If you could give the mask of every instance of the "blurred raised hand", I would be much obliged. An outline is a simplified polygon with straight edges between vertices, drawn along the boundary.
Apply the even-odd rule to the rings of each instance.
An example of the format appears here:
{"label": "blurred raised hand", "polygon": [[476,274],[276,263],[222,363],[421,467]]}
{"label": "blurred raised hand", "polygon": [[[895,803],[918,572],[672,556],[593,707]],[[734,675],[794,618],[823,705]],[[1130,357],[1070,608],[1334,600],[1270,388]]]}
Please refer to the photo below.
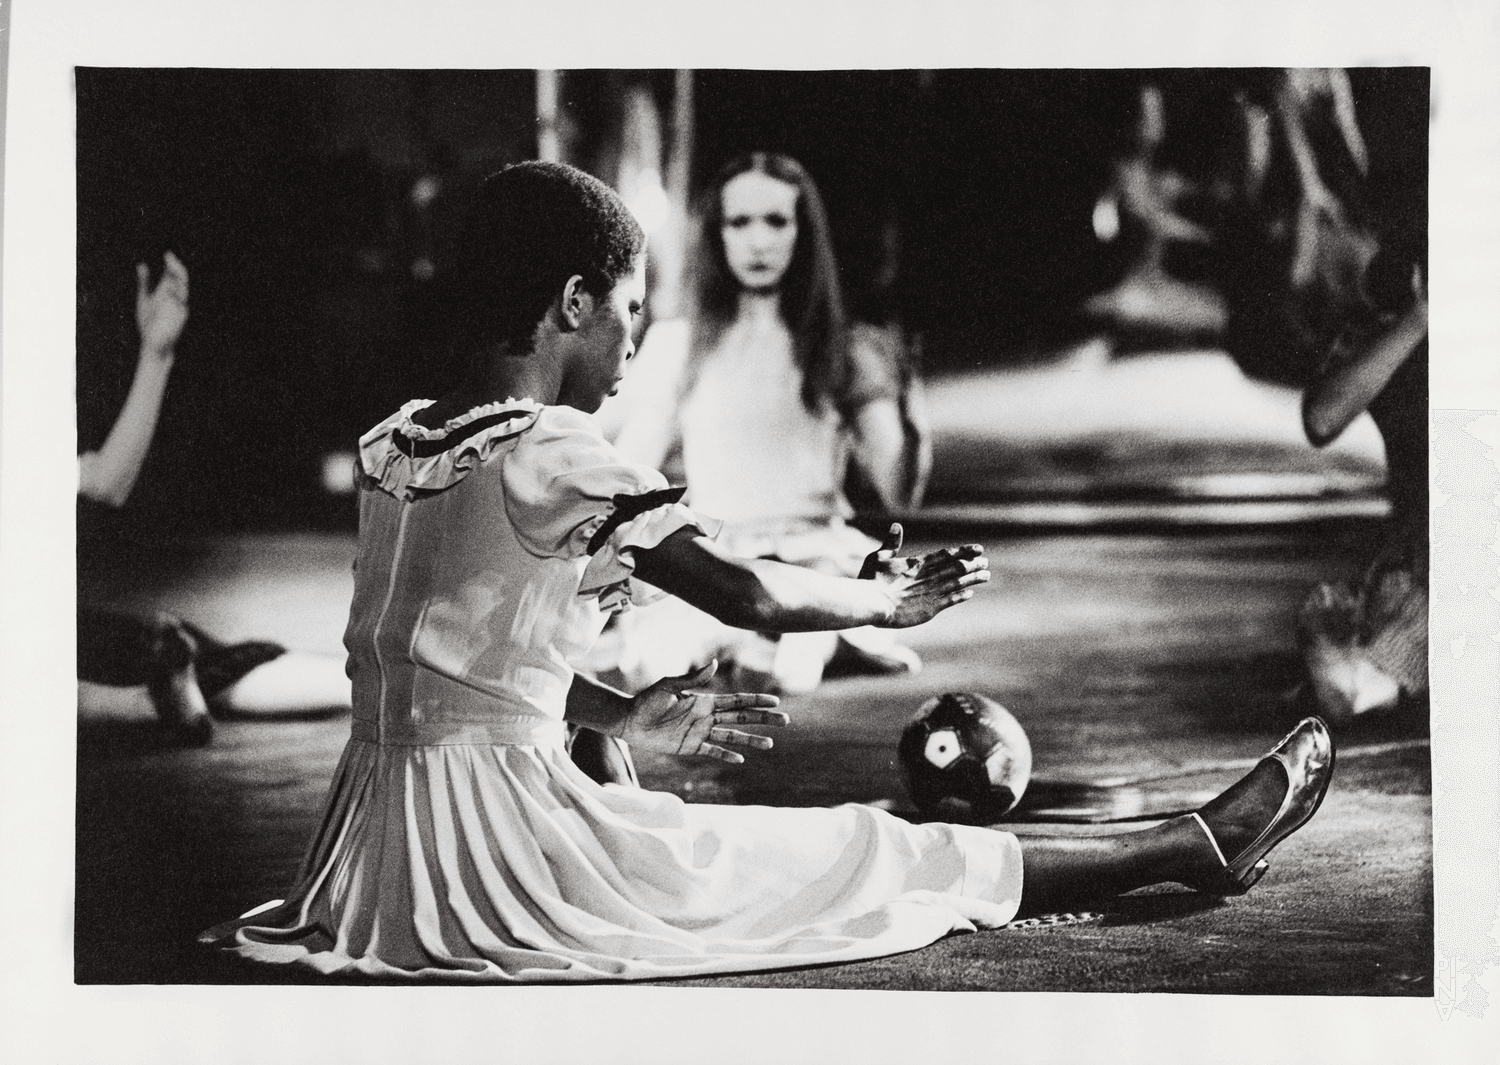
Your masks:
{"label": "blurred raised hand", "polygon": [[163,255],[163,274],[154,288],[149,287],[149,269],[146,263],[138,263],[136,269],[137,281],[136,320],[141,342],[141,359],[171,359],[188,317],[189,276],[186,267],[176,255],[169,251]]}
{"label": "blurred raised hand", "polygon": [[149,288],[149,270],[145,263],[137,264],[136,320],[140,336],[140,350],[135,374],[127,398],[106,440],[99,449],[79,455],[79,495],[110,507],[122,507],[135,485],[154,436],[175,355],[175,347],[188,318],[188,275],[185,265],[170,251],[164,255],[164,271],[155,288]]}

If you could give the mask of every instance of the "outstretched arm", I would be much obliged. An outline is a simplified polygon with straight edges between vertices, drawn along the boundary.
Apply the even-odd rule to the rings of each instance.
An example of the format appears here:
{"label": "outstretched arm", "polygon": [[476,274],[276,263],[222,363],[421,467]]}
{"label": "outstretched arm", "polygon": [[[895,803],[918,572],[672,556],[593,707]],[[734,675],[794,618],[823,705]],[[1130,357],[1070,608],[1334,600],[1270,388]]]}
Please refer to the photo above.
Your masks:
{"label": "outstretched arm", "polygon": [[138,263],[136,316],[141,342],[138,364],[127,399],[103,446],[98,451],[81,454],[79,493],[89,499],[115,507],[122,506],[136,483],[155,431],[175,355],[175,346],[188,317],[188,274],[178,257],[167,251],[163,276],[154,290],[148,291],[148,267]]}
{"label": "outstretched arm", "polygon": [[[678,531],[653,548],[635,550],[635,571],[641,578],[688,601],[728,624],[760,631],[836,630],[866,624],[901,627],[919,624],[972,596],[974,586],[988,580],[987,561],[978,545],[946,549],[915,557],[897,557],[902,538],[901,526],[893,525],[883,546],[868,557],[858,579],[833,578],[805,569],[765,560],[735,559],[689,527]],[[744,693],[717,695],[691,690],[709,683],[718,665],[714,661],[699,671],[660,680],[632,698],[577,674],[568,695],[567,720],[619,738],[644,749],[742,762],[744,757],[730,748],[769,749],[772,740],[730,727],[736,725],[782,725],[788,721],[773,696]]]}
{"label": "outstretched arm", "polygon": [[728,625],[764,632],[832,631],[865,625],[908,627],[924,623],[942,611],[972,597],[974,587],[989,579],[987,560],[978,544],[946,549],[915,557],[896,557],[901,541],[901,527],[894,524],[884,546],[868,560],[861,579],[838,578],[774,561],[737,559],[721,551],[712,541],[688,529],[678,531],[653,548],[635,551],[636,572],[642,579],[698,607]]}
{"label": "outstretched arm", "polygon": [[1365,411],[1427,334],[1427,300],[1419,297],[1411,309],[1367,344],[1361,351],[1333,368],[1308,388],[1304,394],[1302,409],[1304,430],[1310,443],[1320,448],[1338,437],[1358,415]]}

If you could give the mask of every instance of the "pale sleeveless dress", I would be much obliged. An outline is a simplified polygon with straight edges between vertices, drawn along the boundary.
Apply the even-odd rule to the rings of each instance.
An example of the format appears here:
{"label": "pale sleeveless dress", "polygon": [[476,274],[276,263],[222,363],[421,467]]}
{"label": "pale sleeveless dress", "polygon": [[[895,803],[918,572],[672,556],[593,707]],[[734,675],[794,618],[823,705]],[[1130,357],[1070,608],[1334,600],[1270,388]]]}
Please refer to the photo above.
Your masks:
{"label": "pale sleeveless dress", "polygon": [[[691,336],[690,322],[672,319],[652,324],[617,395],[599,413],[604,431],[629,460],[657,469],[679,442],[688,501],[695,511],[724,521],[719,545],[738,557],[767,557],[837,576],[854,576],[878,542],[847,523],[853,512],[842,490],[852,448],[852,432],[830,399],[809,410],[802,398],[802,372],[794,360],[790,333],[783,327],[763,328],[724,344],[704,359],[690,385],[685,387]],[[589,664],[598,669],[616,668],[634,687],[693,668],[719,652],[776,677],[786,693],[816,688],[840,638],[869,654],[917,671],[921,660],[884,630],[867,626],[836,633],[794,633],[768,643],[722,625],[675,599],[638,615],[611,634],[618,646],[603,645]],[[879,330],[859,325],[851,333],[850,409],[875,399],[899,397],[899,381],[890,357],[874,339]]]}
{"label": "pale sleeveless dress", "polygon": [[363,437],[357,584],[346,637],[354,695],[352,733],[329,792],[323,820],[285,903],[208,931],[200,938],[261,962],[298,964],[324,973],[502,982],[657,978],[827,963],[908,951],[954,931],[1002,925],[1014,917],[1023,880],[1019,844],[1009,833],[965,826],[913,825],[868,806],[808,809],[690,805],[669,794],[595,783],[574,767],[564,749],[564,710],[575,661],[597,636],[609,612],[653,593],[632,575],[634,549],[651,547],[676,530],[707,525],[672,497],[660,473],[622,461],[585,413],[521,400],[482,407],[431,431],[410,421],[424,401],[409,404]]}

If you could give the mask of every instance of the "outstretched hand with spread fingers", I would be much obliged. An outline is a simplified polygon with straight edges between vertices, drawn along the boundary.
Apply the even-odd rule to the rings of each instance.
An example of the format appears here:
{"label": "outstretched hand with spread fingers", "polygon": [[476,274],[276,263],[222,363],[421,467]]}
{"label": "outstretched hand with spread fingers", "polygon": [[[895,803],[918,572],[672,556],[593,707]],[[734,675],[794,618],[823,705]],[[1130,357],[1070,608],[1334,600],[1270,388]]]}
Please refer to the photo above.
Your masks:
{"label": "outstretched hand with spread fingers", "polygon": [[897,555],[903,540],[903,529],[899,523],[892,523],[880,549],[867,556],[858,577],[876,582],[892,599],[893,613],[882,627],[903,628],[925,623],[946,609],[972,598],[976,586],[989,581],[988,562],[981,545],[973,544],[940,549],[923,555],[902,557]]}
{"label": "outstretched hand with spread fingers", "polygon": [[745,759],[732,746],[761,751],[774,746],[770,737],[744,732],[729,726],[740,725],[787,725],[790,717],[774,709],[780,702],[775,696],[749,693],[716,694],[689,690],[707,684],[717,672],[717,659],[702,668],[683,675],[661,679],[635,696],[619,736],[632,746],[670,754],[709,757],[732,763],[742,763]]}

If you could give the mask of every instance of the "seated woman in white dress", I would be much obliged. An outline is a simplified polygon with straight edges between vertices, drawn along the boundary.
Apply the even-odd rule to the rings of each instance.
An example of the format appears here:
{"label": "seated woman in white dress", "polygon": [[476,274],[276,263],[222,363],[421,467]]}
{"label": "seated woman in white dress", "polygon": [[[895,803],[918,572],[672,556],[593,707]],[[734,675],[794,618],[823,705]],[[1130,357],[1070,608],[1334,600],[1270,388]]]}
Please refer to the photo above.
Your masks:
{"label": "seated woman in white dress", "polygon": [[346,636],[354,688],[353,731],[332,783],[322,821],[289,896],[199,936],[261,962],[298,964],[325,973],[482,981],[637,979],[774,968],[866,958],[913,949],[953,931],[999,927],[1016,916],[1170,879],[1220,894],[1240,894],[1265,870],[1264,853],[1311,817],[1332,773],[1332,746],[1319,721],[1307,720],[1241,782],[1197,813],[1139,832],[1087,838],[1025,838],[980,827],[909,823],[870,806],[809,809],[697,805],[628,785],[594,783],[565,753],[566,723],[579,724],[654,750],[742,761],[735,748],[765,749],[771,741],[737,727],[785,723],[772,695],[695,693],[712,669],[659,681],[632,698],[597,685],[572,670],[612,612],[666,590],[733,624],[769,632],[916,625],[968,599],[988,574],[978,548],[947,549],[911,559],[880,552],[867,579],[838,578],[770,561],[731,558],[658,472],[627,462],[602,437],[591,415],[623,377],[645,288],[644,235],[610,188],[562,164],[528,163],[504,169],[484,186],[457,268],[466,297],[457,302],[474,361],[469,381],[443,399],[413,401],[365,434],[355,595]]}
{"label": "seated woman in white dress", "polygon": [[[690,506],[725,522],[718,543],[735,556],[772,558],[838,576],[854,576],[877,543],[845,522],[853,514],[842,487],[852,458],[890,512],[918,502],[930,448],[910,405],[912,383],[905,369],[902,346],[891,331],[847,320],[821,197],[807,170],[788,156],[757,151],[729,162],[703,193],[691,263],[691,311],[685,319],[656,322],[643,340],[638,368],[600,413],[604,431],[627,458],[658,469],[679,446]],[[727,627],[678,600],[623,619],[590,666],[618,669],[628,686],[639,687],[653,677],[685,670],[717,654],[734,659],[736,682],[764,691],[792,693],[815,688],[838,650],[867,670],[897,672],[920,669],[919,657],[884,631],[866,626],[835,633],[757,634]]]}

